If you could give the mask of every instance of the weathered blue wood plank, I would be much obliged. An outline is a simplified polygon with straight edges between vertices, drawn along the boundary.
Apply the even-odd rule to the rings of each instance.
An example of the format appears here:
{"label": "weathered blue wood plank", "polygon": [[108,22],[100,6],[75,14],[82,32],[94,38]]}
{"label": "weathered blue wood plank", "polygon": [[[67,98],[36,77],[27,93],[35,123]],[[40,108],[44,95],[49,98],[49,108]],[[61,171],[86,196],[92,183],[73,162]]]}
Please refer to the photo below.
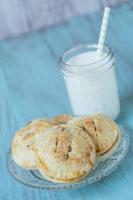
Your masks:
{"label": "weathered blue wood plank", "polygon": [[[114,200],[118,199],[123,200],[133,200],[133,194],[132,188],[133,182],[133,146],[130,147],[127,157],[121,166],[112,174],[103,180],[95,184],[73,191],[45,191],[33,189],[22,185],[9,176],[5,162],[6,153],[10,145],[11,139],[15,131],[26,123],[26,122],[38,117],[50,117],[56,114],[63,113],[71,113],[72,111],[64,82],[59,70],[58,58],[66,49],[71,47],[75,44],[81,42],[86,42],[97,41],[101,22],[102,12],[89,16],[79,17],[72,20],[68,23],[48,29],[47,31],[42,31],[22,36],[15,39],[4,41],[0,43],[0,90],[1,94],[0,101],[0,109],[1,113],[0,122],[0,172],[0,199],[13,200],[43,200],[63,200],[75,199],[79,200],[83,199],[88,200]],[[133,60],[132,54],[133,50],[132,41],[133,29],[131,25],[132,21],[133,21],[132,8],[129,4],[118,8],[114,8],[112,12],[107,38],[107,41],[114,51],[117,63],[117,75],[122,107],[121,111],[120,120],[122,122],[126,120],[130,131],[131,143],[133,142],[133,70],[132,66]]]}

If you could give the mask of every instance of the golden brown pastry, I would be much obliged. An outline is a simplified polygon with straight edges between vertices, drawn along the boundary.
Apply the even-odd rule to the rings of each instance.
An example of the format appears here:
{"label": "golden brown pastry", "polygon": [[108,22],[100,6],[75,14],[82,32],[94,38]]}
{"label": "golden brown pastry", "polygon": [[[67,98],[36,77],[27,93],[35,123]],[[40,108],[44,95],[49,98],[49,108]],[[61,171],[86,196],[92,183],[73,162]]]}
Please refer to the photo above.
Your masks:
{"label": "golden brown pastry", "polygon": [[119,144],[121,137],[120,131],[118,126],[117,125],[117,124],[107,117],[103,115],[99,114],[93,116],[75,117],[68,121],[67,125],[79,127],[86,131],[91,137],[95,146],[97,158],[100,159],[104,159],[109,157],[117,148]]}
{"label": "golden brown pastry", "polygon": [[89,174],[94,165],[96,156],[95,149],[93,142],[90,136],[82,129],[78,127],[72,127],[64,125],[56,126],[52,128],[47,129],[44,134],[45,135],[41,135],[36,146],[37,162],[37,167],[41,174],[46,178],[54,182],[60,182],[65,183],[77,181]]}
{"label": "golden brown pastry", "polygon": [[88,119],[88,116],[79,116],[81,117],[77,116],[79,117],[72,117],[67,123],[67,125],[71,126],[75,126],[78,127],[83,128],[83,123],[85,119]]}
{"label": "golden brown pastry", "polygon": [[112,154],[117,147],[120,141],[121,137],[120,131],[118,126],[117,125],[117,124],[107,117],[103,116],[105,115],[98,114],[96,115],[84,120],[83,125],[85,129],[89,134],[93,140],[94,144],[95,144],[96,152],[97,156],[102,159],[103,158],[107,158]]}
{"label": "golden brown pastry", "polygon": [[66,114],[64,114],[56,116],[50,120],[51,125],[52,125],[55,126],[53,125],[66,124],[72,117],[71,116]]}
{"label": "golden brown pastry", "polygon": [[44,119],[37,119],[39,120],[35,120],[28,124],[23,128],[18,131],[15,135],[12,142],[12,148],[11,146],[12,152],[12,156],[15,162],[20,166],[26,169],[36,169],[36,159],[34,149],[34,145],[36,141],[38,136],[47,129],[50,125],[48,120]]}

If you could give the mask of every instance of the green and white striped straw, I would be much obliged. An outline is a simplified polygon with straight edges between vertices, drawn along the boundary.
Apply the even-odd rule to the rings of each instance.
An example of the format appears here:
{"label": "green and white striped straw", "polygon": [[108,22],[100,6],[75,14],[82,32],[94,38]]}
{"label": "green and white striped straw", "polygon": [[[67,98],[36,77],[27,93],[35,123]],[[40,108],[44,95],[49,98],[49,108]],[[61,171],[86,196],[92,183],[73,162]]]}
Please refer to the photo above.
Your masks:
{"label": "green and white striped straw", "polygon": [[110,13],[110,8],[109,7],[105,7],[104,12],[102,23],[101,27],[99,40],[98,45],[97,52],[98,56],[101,56],[103,54],[103,50],[106,36],[109,19]]}

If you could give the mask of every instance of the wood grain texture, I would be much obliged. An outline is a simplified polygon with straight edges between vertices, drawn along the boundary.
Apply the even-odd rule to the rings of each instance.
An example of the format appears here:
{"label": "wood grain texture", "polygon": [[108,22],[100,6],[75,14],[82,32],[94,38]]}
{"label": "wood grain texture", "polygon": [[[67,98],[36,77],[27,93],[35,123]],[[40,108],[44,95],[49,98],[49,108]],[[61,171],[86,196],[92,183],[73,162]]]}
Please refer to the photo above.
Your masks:
{"label": "wood grain texture", "polygon": [[[0,42],[0,113],[0,172],[0,200],[63,200],[61,199],[68,200],[74,199],[81,200],[83,199],[88,200],[132,200],[133,198],[133,146],[131,145],[128,154],[122,165],[113,173],[109,176],[97,183],[74,191],[46,191],[34,189],[24,186],[12,178],[8,173],[5,162],[6,154],[9,148],[14,132],[26,123],[32,119],[45,116],[50,117],[60,113],[72,113],[72,111],[64,82],[59,70],[58,58],[65,50],[80,42],[88,42],[97,41],[99,32],[102,14],[101,12],[84,17],[78,17],[62,25],[50,28],[50,29],[36,32],[13,39]],[[121,101],[121,112],[119,120],[121,122],[127,122],[130,136],[130,142],[133,143],[133,66],[133,38],[132,40],[133,30],[132,24],[133,18],[133,5],[131,1],[130,3],[113,9],[112,11],[107,38],[107,42],[113,50],[116,58],[117,64],[116,70]]]}
{"label": "wood grain texture", "polygon": [[128,0],[111,0],[110,3],[106,0],[94,0],[92,1],[86,0],[52,0],[5,0],[0,0],[0,39],[14,36],[19,34],[28,32],[29,31],[36,30],[43,27],[49,27],[47,26],[58,24],[67,20],[74,16],[79,15],[87,14],[100,9],[106,4],[112,6],[126,1]]}

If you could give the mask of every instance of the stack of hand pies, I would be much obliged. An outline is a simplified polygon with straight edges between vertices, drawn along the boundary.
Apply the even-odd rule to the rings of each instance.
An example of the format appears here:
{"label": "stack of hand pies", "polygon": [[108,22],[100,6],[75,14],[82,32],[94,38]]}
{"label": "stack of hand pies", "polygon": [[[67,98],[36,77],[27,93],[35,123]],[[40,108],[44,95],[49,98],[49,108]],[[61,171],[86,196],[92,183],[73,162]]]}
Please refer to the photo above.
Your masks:
{"label": "stack of hand pies", "polygon": [[28,170],[39,170],[43,177],[51,181],[55,182],[68,183],[78,181],[90,173],[94,166],[95,166],[96,160],[104,160],[110,157],[117,148],[120,142],[121,136],[119,128],[115,122],[108,118],[100,114],[92,116],[78,117],[74,117],[67,115],[63,115],[57,116],[51,120],[47,119],[41,119],[35,120],[28,124],[23,128],[18,131],[15,135],[12,142],[12,156],[14,160],[19,166]]}

